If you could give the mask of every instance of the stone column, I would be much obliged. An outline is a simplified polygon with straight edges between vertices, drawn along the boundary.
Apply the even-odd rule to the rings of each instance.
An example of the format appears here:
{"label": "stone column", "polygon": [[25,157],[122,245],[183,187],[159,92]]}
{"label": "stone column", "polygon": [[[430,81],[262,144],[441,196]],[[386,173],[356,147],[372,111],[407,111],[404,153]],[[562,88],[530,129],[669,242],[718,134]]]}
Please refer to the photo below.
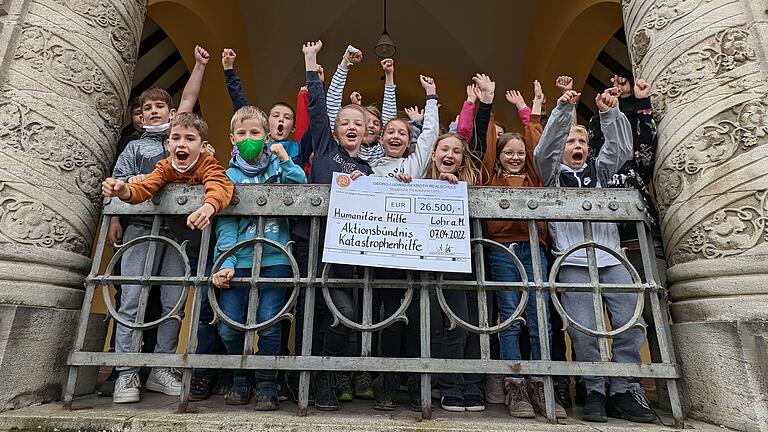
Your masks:
{"label": "stone column", "polygon": [[90,254],[100,212],[100,183],[110,168],[126,107],[147,6],[146,0],[0,0],[0,377],[0,410],[59,398],[66,373],[66,358],[71,345],[83,296],[83,280],[90,267]]}
{"label": "stone column", "polygon": [[672,302],[673,330],[678,360],[682,368],[685,405],[690,416],[740,430],[768,431],[768,239],[768,0],[622,0],[627,34],[636,76],[651,81],[654,107],[660,120],[655,186],[662,222],[662,233],[669,267],[668,274]]}

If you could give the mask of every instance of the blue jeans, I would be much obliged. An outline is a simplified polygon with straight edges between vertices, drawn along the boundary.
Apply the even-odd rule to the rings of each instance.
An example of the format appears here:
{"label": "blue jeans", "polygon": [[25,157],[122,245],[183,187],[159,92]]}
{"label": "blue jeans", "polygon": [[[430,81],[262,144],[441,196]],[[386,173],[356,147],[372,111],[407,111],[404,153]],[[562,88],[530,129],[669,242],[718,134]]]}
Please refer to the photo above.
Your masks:
{"label": "blue jeans", "polygon": [[[497,248],[492,248],[489,255],[492,281],[521,282],[522,279],[517,267],[508,255]],[[519,337],[521,330],[521,322],[516,322],[500,333],[500,359],[505,360],[521,360],[522,356],[519,345]],[[531,291],[525,310],[526,320],[530,337],[531,353],[532,360],[541,360],[541,348],[539,334],[539,327],[535,293]],[[502,322],[509,318],[517,307],[520,301],[521,295],[520,291],[496,291],[496,295],[500,316]],[[514,250],[524,267],[529,281],[534,281],[531,250],[529,243],[518,243]],[[541,267],[541,275],[542,281],[547,281],[547,262],[543,249],[539,248]],[[551,345],[551,328],[549,323],[548,308],[549,292],[544,292],[543,299],[546,313],[547,333]]]}
{"label": "blue jeans", "polygon": [[[220,308],[225,315],[236,322],[245,323],[248,307],[250,286],[234,285],[230,288],[219,290],[218,300]],[[259,301],[257,313],[257,322],[264,322],[274,317],[284,305],[286,289],[285,287],[261,287],[259,291]],[[229,355],[241,355],[246,351],[250,353],[250,349],[244,349],[244,333],[220,321],[218,325],[218,333]],[[259,331],[258,339],[258,355],[280,355],[281,327],[279,323]],[[262,267],[260,277],[285,278],[291,276],[291,268],[287,265],[276,265],[272,266]],[[277,371],[264,371],[258,370],[256,374],[257,378],[263,380],[275,380]],[[234,277],[251,277],[251,268],[236,268]],[[201,310],[201,322],[204,315]]]}

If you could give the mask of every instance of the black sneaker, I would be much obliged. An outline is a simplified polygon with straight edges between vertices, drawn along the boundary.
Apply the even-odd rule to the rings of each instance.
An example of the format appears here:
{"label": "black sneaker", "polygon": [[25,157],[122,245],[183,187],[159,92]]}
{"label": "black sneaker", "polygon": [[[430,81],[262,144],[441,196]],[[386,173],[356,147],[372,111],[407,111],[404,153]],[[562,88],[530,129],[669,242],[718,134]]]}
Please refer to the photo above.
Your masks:
{"label": "black sneaker", "polygon": [[333,382],[335,379],[334,372],[324,371],[318,371],[314,373],[315,383],[315,396],[314,405],[318,410],[325,411],[335,411],[339,409],[339,404]]}
{"label": "black sneaker", "polygon": [[381,411],[393,411],[396,409],[397,405],[396,401],[397,393],[396,391],[388,390],[384,389],[377,397],[374,405],[374,409]]}
{"label": "black sneaker", "polygon": [[279,409],[279,399],[277,386],[276,382],[266,381],[257,384],[255,395],[255,410],[260,411],[273,411]]}
{"label": "black sneaker", "polygon": [[225,403],[228,405],[245,405],[249,403],[253,392],[250,376],[239,374],[235,374],[231,388],[225,396]]}
{"label": "black sneaker", "polygon": [[112,380],[108,379],[108,380],[101,384],[96,394],[101,397],[111,397],[113,394],[116,380]]}
{"label": "black sneaker", "polygon": [[564,376],[556,376],[553,384],[554,391],[556,398],[563,408],[569,409],[573,407],[572,406],[570,391],[570,377]]}
{"label": "black sneaker", "polygon": [[341,402],[349,402],[354,399],[353,392],[351,385],[351,373],[347,372],[336,372],[336,393],[337,399]]}
{"label": "black sneaker", "polygon": [[413,374],[408,377],[407,385],[408,389],[409,402],[409,406],[412,411],[421,412],[421,396],[420,375]]}
{"label": "black sneaker", "polygon": [[462,412],[466,411],[465,402],[463,397],[456,396],[452,395],[441,395],[441,409],[452,412]]}
{"label": "black sneaker", "polygon": [[605,397],[606,396],[596,391],[592,391],[586,396],[582,414],[582,419],[591,422],[607,422]]}
{"label": "black sneaker", "polygon": [[371,400],[374,398],[374,391],[372,387],[372,376],[370,372],[361,372],[356,375],[355,379],[354,392],[354,396],[360,399]]}
{"label": "black sneaker", "polygon": [[463,398],[464,402],[465,410],[469,412],[479,412],[485,410],[485,402],[483,397],[481,394],[477,394],[471,393],[467,394],[465,393]]}
{"label": "black sneaker", "polygon": [[608,416],[627,420],[639,423],[648,423],[656,420],[656,416],[642,390],[640,389],[633,389],[623,393],[618,393],[611,396],[607,399],[606,406],[606,411]]}
{"label": "black sneaker", "polygon": [[191,383],[188,400],[191,401],[201,401],[209,398],[213,393],[216,381],[214,374],[194,374],[192,378]]}

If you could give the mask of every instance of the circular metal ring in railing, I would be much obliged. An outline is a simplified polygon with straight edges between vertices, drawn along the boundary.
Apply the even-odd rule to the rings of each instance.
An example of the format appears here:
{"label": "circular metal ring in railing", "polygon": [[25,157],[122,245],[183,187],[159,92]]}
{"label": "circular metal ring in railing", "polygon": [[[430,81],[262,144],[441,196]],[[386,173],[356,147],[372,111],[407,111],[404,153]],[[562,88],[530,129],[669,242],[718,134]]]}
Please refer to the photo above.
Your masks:
{"label": "circular metal ring in railing", "polygon": [[[211,274],[215,274],[226,259],[240,249],[244,247],[249,247],[260,242],[273,247],[278,250],[288,257],[293,275],[293,289],[290,298],[285,303],[280,311],[273,317],[263,322],[251,325],[243,324],[228,317],[221,309],[216,299],[215,288],[209,277],[208,292],[208,300],[214,314],[214,319],[210,324],[215,324],[220,320],[230,327],[244,332],[257,331],[270,327],[283,319],[288,319],[293,321],[294,316],[289,311],[294,307],[300,293],[300,275],[298,265],[294,257],[287,247],[273,240],[262,237],[256,237],[243,241],[235,245],[222,254],[215,262]],[[250,288],[254,288],[253,281]],[[255,275],[251,275],[252,281]]]}
{"label": "circular metal ring in railing", "polygon": [[458,317],[447,303],[443,292],[444,278],[443,273],[438,273],[437,278],[437,287],[436,292],[439,305],[448,318],[450,323],[449,330],[453,330],[457,326],[476,333],[483,334],[494,334],[505,330],[516,321],[526,322],[522,315],[526,308],[529,297],[530,284],[527,273],[524,266],[511,248],[507,248],[502,244],[492,240],[481,238],[471,239],[471,243],[477,243],[499,248],[510,256],[521,276],[522,282],[525,288],[521,290],[521,294],[519,303],[514,311],[507,320],[495,326],[487,327],[481,327],[470,324]]}
{"label": "circular metal ring in railing", "polygon": [[182,292],[176,304],[168,314],[148,323],[136,324],[121,318],[109,299],[111,298],[109,290],[110,278],[116,264],[125,251],[135,246],[140,243],[154,241],[160,241],[174,248],[179,254],[184,264],[184,280],[187,281],[191,278],[191,267],[185,251],[187,240],[180,245],[172,239],[162,236],[146,235],[134,239],[120,246],[109,262],[106,269],[103,279],[106,283],[101,283],[104,303],[109,315],[118,323],[133,330],[147,330],[158,326],[170,319],[183,320],[179,312],[183,310],[187,297],[187,293],[190,283],[182,283]]}
{"label": "circular metal ring in railing", "polygon": [[[571,324],[579,331],[585,334],[595,337],[605,337],[612,338],[619,335],[636,326],[645,326],[640,322],[644,305],[644,298],[645,288],[637,271],[624,255],[605,245],[592,241],[584,241],[573,245],[558,255],[551,267],[549,278],[550,282],[550,297],[556,310],[561,316],[563,320],[563,331]],[[626,268],[630,275],[633,283],[637,289],[637,299],[635,303],[635,309],[631,318],[627,323],[617,329],[603,332],[597,330],[589,329],[571,318],[564,309],[560,301],[557,296],[557,289],[556,278],[563,261],[570,255],[578,250],[587,248],[592,245],[595,249],[603,250],[614,257]],[[589,293],[594,295],[594,290]]]}
{"label": "circular metal ring in railing", "polygon": [[363,325],[349,319],[340,312],[333,301],[327,283],[326,284],[332,263],[326,263],[323,269],[321,283],[322,291],[325,302],[334,319],[330,327],[335,327],[340,323],[352,329],[363,332],[374,332],[385,328],[397,322],[408,322],[405,312],[410,305],[413,297],[413,279],[410,271],[408,274],[408,287],[399,307],[393,314],[377,323],[368,325]]}

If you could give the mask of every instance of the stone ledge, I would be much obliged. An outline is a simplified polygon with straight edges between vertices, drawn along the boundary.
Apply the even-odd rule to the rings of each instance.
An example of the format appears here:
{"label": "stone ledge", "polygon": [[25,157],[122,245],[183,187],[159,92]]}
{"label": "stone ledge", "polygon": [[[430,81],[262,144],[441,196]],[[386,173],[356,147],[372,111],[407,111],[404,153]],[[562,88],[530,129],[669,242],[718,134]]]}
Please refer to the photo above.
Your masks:
{"label": "stone ledge", "polygon": [[[514,419],[508,416],[502,405],[490,405],[484,413],[449,413],[436,408],[432,421],[419,421],[419,415],[404,408],[388,413],[373,410],[371,401],[358,401],[342,404],[340,412],[322,413],[311,409],[308,417],[296,417],[296,404],[284,401],[279,411],[264,413],[254,411],[251,406],[236,407],[224,405],[222,396],[215,396],[208,400],[189,404],[191,413],[179,414],[175,412],[177,398],[146,392],[141,403],[128,405],[113,405],[110,398],[91,396],[76,399],[73,405],[76,409],[72,411],[65,411],[59,402],[0,413],[0,430],[38,431],[42,430],[75,431],[188,432],[235,431],[306,432],[355,431],[455,431],[512,432],[516,431],[547,432],[551,431],[668,432],[675,429],[657,424],[644,425],[613,419],[603,424],[587,423],[577,420],[578,413],[556,425],[547,424],[542,417],[532,420]],[[686,430],[707,432],[724,431],[728,429],[692,421],[686,424]],[[670,416],[661,414],[666,424],[673,424]]]}

